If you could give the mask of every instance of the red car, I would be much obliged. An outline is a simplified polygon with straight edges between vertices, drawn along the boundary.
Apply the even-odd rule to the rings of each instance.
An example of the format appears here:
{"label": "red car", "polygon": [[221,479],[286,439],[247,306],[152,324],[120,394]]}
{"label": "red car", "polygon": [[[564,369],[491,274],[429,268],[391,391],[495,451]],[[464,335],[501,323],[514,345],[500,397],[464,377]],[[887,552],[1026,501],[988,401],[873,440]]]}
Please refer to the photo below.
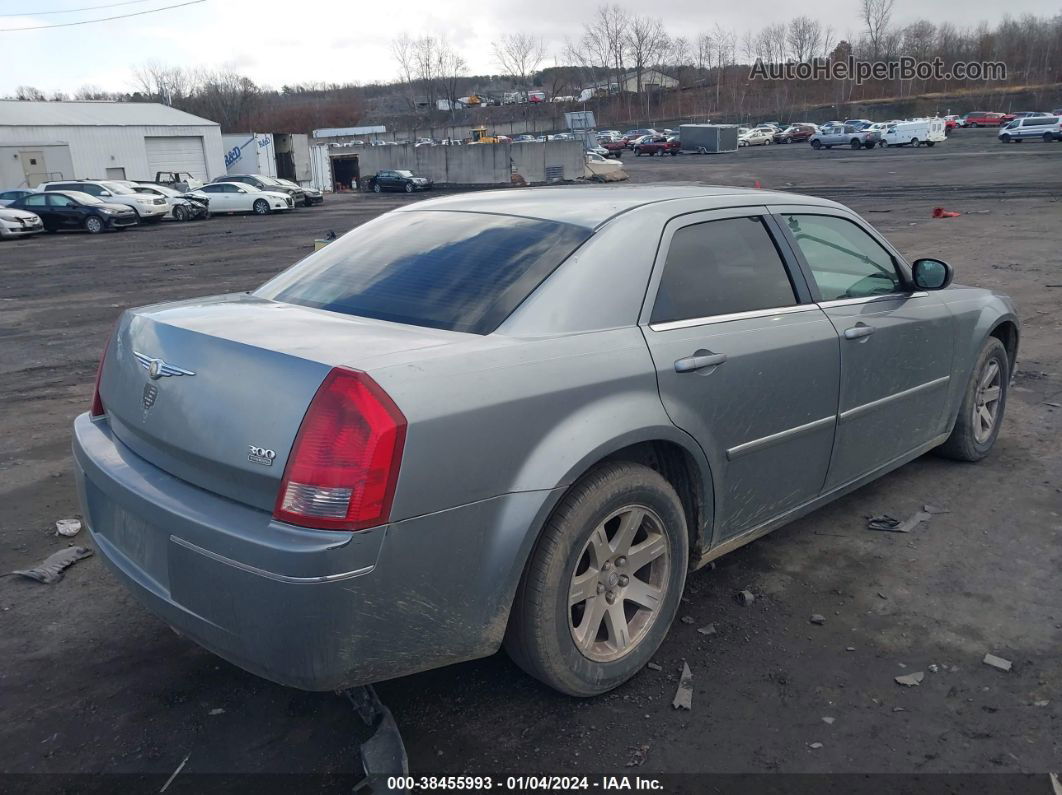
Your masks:
{"label": "red car", "polygon": [[773,139],[775,143],[786,143],[807,141],[818,130],[814,125],[797,123],[793,124],[774,134]]}
{"label": "red car", "polygon": [[1003,114],[995,112],[987,112],[977,111],[966,114],[961,117],[962,125],[966,127],[998,126],[1003,118]]}
{"label": "red car", "polygon": [[677,155],[680,149],[680,141],[674,137],[667,138],[663,137],[657,137],[634,145],[633,150],[636,156],[641,156],[642,154],[653,155],[660,155],[669,154],[673,156]]}
{"label": "red car", "polygon": [[602,139],[598,139],[598,145],[609,152],[609,157],[614,157],[618,159],[622,157],[622,153],[626,150],[628,140],[624,137],[614,140]]}
{"label": "red car", "polygon": [[1005,124],[1018,118],[1023,118],[1033,116],[1047,116],[1048,114],[1041,112],[1030,111],[1028,112],[1021,112],[1007,113],[1002,115],[999,121],[999,126],[1003,126]]}

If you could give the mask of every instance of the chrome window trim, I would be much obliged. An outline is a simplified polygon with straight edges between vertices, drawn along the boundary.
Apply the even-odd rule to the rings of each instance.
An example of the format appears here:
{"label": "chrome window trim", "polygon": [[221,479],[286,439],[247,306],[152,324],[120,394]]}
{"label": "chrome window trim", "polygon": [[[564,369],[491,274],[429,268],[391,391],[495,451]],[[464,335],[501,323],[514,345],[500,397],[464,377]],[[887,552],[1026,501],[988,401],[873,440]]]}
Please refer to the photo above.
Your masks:
{"label": "chrome window trim", "polygon": [[779,307],[695,318],[686,319],[653,324],[649,324],[649,328],[655,332],[659,332],[696,327],[776,315],[791,314],[819,309],[819,305],[813,304],[800,304],[784,307]]}
{"label": "chrome window trim", "polygon": [[922,291],[915,292],[903,292],[855,298],[836,299],[827,301],[822,301],[818,302],[818,306],[822,308],[828,308],[851,305],[855,305],[890,300],[894,300],[900,298],[917,298],[926,297],[929,293]]}
{"label": "chrome window trim", "polygon": [[728,460],[732,461],[745,455],[806,434],[818,429],[834,423],[837,419],[836,415],[831,415],[763,437],[737,445],[726,450],[726,456]]}
{"label": "chrome window trim", "polygon": [[892,401],[912,395],[932,388],[938,385],[946,383],[950,380],[950,374],[895,393],[860,405],[841,412],[838,417],[842,422],[859,416]]}
{"label": "chrome window trim", "polygon": [[296,577],[273,572],[240,562],[203,548],[174,535],[170,535],[169,540],[176,544],[215,561],[252,574],[280,582],[292,584],[316,584],[347,580],[372,572],[376,566],[372,565],[352,571],[314,577]]}

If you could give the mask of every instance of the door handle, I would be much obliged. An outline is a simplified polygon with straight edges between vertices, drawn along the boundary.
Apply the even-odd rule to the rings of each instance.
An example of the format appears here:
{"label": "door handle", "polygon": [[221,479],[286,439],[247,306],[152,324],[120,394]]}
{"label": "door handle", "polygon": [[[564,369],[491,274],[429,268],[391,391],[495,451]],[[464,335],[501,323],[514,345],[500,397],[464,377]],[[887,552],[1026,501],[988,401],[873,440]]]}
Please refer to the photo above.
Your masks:
{"label": "door handle", "polygon": [[708,352],[698,352],[692,356],[683,358],[675,361],[674,368],[677,373],[684,373],[721,365],[727,361],[727,354],[716,354]]}
{"label": "door handle", "polygon": [[874,333],[874,327],[860,323],[853,327],[848,328],[843,332],[843,336],[849,340],[854,340],[867,337]]}

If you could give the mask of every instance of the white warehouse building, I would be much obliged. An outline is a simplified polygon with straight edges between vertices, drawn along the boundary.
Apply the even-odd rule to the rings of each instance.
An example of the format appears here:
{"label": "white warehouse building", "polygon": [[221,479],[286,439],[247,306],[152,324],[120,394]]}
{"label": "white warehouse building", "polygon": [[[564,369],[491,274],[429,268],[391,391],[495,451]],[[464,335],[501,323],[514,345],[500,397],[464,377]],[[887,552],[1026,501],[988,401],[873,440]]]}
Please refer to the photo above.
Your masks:
{"label": "white warehouse building", "polygon": [[44,181],[64,179],[112,179],[151,180],[159,170],[186,172],[203,181],[226,173],[220,124],[160,104],[124,102],[61,102],[0,100],[0,190],[21,187],[34,187]]}

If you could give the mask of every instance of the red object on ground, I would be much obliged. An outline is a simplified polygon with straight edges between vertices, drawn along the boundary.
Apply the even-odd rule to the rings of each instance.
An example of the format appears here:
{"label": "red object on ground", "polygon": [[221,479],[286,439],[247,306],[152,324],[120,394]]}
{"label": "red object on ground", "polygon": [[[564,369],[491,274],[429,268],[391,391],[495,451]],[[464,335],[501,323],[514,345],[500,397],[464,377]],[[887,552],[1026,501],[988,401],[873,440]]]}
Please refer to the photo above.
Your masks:
{"label": "red object on ground", "polygon": [[935,207],[932,212],[932,218],[948,218],[959,217],[962,213],[946,210],[941,207]]}
{"label": "red object on ground", "polygon": [[758,179],[755,181],[754,188],[759,189],[761,188],[761,184],[759,180]]}

